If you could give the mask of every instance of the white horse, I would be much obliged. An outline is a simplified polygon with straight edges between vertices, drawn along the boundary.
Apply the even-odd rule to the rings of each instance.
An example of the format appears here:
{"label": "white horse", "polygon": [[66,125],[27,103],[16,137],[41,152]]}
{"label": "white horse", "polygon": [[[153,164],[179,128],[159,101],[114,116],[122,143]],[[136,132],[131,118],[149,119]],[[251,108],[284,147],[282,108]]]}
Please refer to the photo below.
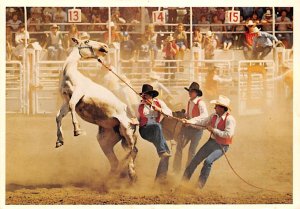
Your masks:
{"label": "white horse", "polygon": [[132,124],[130,119],[126,113],[127,106],[119,100],[113,93],[102,86],[95,83],[79,72],[77,68],[78,62],[81,58],[94,58],[100,61],[108,52],[108,48],[106,44],[90,40],[79,40],[74,38],[72,39],[76,44],[76,45],[66,60],[63,68],[63,72],[60,84],[60,90],[65,102],[61,107],[56,117],[57,129],[57,136],[56,147],[59,147],[63,145],[63,139],[61,123],[63,117],[71,110],[72,120],[74,128],[74,135],[77,136],[81,134],[78,122],[76,118],[76,112],[84,120],[99,126],[99,129],[97,137],[99,144],[109,161],[111,166],[111,172],[116,172],[120,166],[119,167],[119,162],[113,150],[114,145],[122,139],[122,145],[128,152],[127,157],[124,159],[128,160],[128,173],[131,180],[135,180],[136,176],[134,168],[134,161],[137,153],[135,132],[136,126]]}

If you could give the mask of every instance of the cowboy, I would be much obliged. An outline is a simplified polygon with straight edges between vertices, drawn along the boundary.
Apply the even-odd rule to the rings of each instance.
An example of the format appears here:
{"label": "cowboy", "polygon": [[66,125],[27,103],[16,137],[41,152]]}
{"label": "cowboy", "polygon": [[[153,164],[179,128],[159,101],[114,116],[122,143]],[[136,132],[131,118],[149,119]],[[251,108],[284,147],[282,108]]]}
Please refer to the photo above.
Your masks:
{"label": "cowboy", "polygon": [[199,187],[203,188],[209,176],[213,163],[223,155],[228,150],[229,146],[232,142],[233,135],[235,130],[236,122],[233,116],[229,113],[230,107],[230,99],[225,96],[221,95],[217,100],[212,100],[211,103],[216,105],[214,106],[215,112],[208,117],[204,119],[200,116],[193,118],[189,120],[183,119],[182,121],[185,123],[194,124],[198,125],[205,126],[207,130],[211,132],[210,136],[207,142],[201,147],[188,166],[185,170],[183,177],[183,181],[188,181],[199,164],[205,159],[199,178]]}
{"label": "cowboy", "polygon": [[[181,139],[177,141],[176,151],[174,160],[173,164],[173,168],[176,173],[180,172],[181,169],[182,155],[183,148],[190,142],[190,146],[189,147],[187,165],[190,163],[191,159],[195,156],[196,150],[196,149],[203,134],[203,129],[198,129],[188,126],[187,126],[183,128]],[[190,98],[188,102],[187,107],[186,118],[191,119],[196,117],[200,118],[204,118],[208,117],[208,113],[204,102],[201,98],[203,94],[199,87],[199,84],[193,81],[189,87],[190,88],[183,88],[189,92],[189,96]]]}
{"label": "cowboy", "polygon": [[22,22],[19,26],[18,30],[15,35],[15,42],[16,46],[13,50],[14,59],[15,57],[18,60],[22,60],[24,53],[24,51],[27,46],[25,46],[26,41],[24,40],[26,39],[28,43],[30,37],[28,31],[25,30],[25,26]]}
{"label": "cowboy", "polygon": [[59,31],[59,27],[57,24],[53,24],[50,28],[51,32],[48,34],[47,35],[47,40],[44,46],[44,48],[47,47],[48,51],[48,59],[51,60],[60,60],[62,59],[62,55],[64,50],[62,45],[63,39],[63,34]]}
{"label": "cowboy", "polygon": [[252,32],[258,35],[253,39],[253,58],[256,59],[263,60],[271,51],[273,47],[273,42],[271,41],[275,41],[277,43],[282,43],[276,38],[277,37],[266,32],[261,32],[256,26]]}
{"label": "cowboy", "polygon": [[255,23],[251,20],[249,20],[246,25],[246,29],[247,29],[244,35],[245,37],[244,43],[243,52],[245,59],[249,60],[252,59],[253,39],[254,41],[255,36],[257,36],[257,34],[253,33],[255,27]]}
{"label": "cowboy", "polygon": [[159,95],[158,91],[154,90],[152,86],[148,84],[144,84],[142,87],[142,91],[140,94],[143,98],[138,108],[137,118],[138,118],[140,125],[139,132],[142,138],[154,144],[155,147],[160,158],[161,158],[157,169],[156,176],[155,180],[164,180],[166,176],[168,170],[169,158],[171,155],[166,140],[163,135],[161,123],[160,123],[163,118],[163,113],[167,115],[172,115],[172,112],[163,101],[155,98]]}

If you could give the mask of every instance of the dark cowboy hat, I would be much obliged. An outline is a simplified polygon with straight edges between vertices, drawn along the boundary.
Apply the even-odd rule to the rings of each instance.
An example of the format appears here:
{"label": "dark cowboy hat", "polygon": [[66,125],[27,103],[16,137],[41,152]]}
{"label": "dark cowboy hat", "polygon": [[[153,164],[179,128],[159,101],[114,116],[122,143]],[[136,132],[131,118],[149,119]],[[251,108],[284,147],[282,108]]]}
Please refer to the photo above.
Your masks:
{"label": "dark cowboy hat", "polygon": [[197,92],[198,96],[202,96],[203,94],[201,90],[200,91],[200,87],[198,83],[196,82],[192,82],[190,86],[188,87],[190,88],[184,87],[184,89],[188,91],[193,90]]}
{"label": "dark cowboy hat", "polygon": [[145,94],[151,95],[153,98],[158,96],[159,94],[159,92],[155,90],[153,90],[153,86],[152,86],[148,84],[144,84],[142,87],[142,93],[141,91],[140,95]]}

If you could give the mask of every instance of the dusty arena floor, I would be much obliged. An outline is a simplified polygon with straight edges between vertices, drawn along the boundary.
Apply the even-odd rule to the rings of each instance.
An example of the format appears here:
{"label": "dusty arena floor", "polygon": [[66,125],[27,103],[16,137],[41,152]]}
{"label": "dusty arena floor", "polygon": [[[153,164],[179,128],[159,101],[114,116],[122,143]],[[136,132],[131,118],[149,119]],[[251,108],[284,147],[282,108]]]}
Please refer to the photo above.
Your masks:
{"label": "dusty arena floor", "polygon": [[[139,138],[138,143],[139,152],[136,162],[136,170],[138,174],[138,180],[135,185],[129,185],[127,179],[108,178],[109,167],[108,162],[100,148],[96,139],[97,130],[96,126],[80,120],[82,128],[88,133],[84,136],[73,137],[71,119],[68,115],[63,121],[63,127],[65,139],[65,143],[63,147],[55,149],[56,133],[55,115],[43,115],[35,116],[13,115],[8,114],[6,120],[6,205],[49,204],[225,204],[261,204],[282,203],[289,204],[293,203],[292,148],[292,114],[289,108],[282,108],[280,112],[268,113],[262,116],[237,117],[237,127],[233,145],[229,149],[228,156],[235,170],[248,181],[260,187],[267,188],[278,192],[256,189],[249,186],[236,177],[223,157],[214,164],[211,175],[205,188],[201,190],[195,187],[201,166],[199,166],[188,185],[179,186],[181,176],[172,175],[172,157],[170,166],[169,181],[167,185],[155,185],[153,181],[159,159],[156,154],[153,145]],[[120,145],[116,145],[116,151],[121,158],[124,153]],[[205,143],[209,134],[205,132],[199,146]]]}

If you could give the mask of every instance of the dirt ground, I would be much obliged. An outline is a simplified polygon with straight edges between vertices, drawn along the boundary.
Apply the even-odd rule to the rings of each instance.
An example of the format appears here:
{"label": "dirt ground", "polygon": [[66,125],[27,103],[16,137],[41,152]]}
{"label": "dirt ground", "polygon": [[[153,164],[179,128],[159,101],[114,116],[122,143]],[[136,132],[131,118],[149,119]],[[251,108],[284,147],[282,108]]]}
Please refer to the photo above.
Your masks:
{"label": "dirt ground", "polygon": [[[181,177],[172,174],[172,157],[170,165],[168,183],[164,185],[158,185],[153,182],[159,159],[152,144],[140,138],[137,144],[139,151],[136,161],[136,169],[138,176],[138,180],[134,185],[130,185],[127,179],[114,178],[108,176],[109,168],[108,162],[100,148],[96,139],[97,130],[96,126],[80,120],[82,128],[88,133],[83,136],[74,137],[70,115],[63,120],[63,127],[65,139],[65,145],[55,150],[56,132],[55,115],[26,116],[22,115],[6,115],[6,205],[49,204],[267,204],[280,203],[291,204],[293,200],[293,160],[292,112],[287,105],[279,109],[271,110],[260,116],[236,117],[237,123],[236,133],[234,137],[234,142],[227,153],[232,164],[239,174],[248,181],[253,184],[276,191],[261,190],[250,187],[239,179],[232,171],[223,157],[215,163],[205,188],[201,190],[196,187],[201,165],[196,170],[189,184],[179,186]],[[119,143],[115,149],[121,159],[124,153]],[[206,130],[199,147],[208,140],[208,134]],[[210,113],[213,107],[208,106]],[[238,115],[233,111],[232,115]]]}

